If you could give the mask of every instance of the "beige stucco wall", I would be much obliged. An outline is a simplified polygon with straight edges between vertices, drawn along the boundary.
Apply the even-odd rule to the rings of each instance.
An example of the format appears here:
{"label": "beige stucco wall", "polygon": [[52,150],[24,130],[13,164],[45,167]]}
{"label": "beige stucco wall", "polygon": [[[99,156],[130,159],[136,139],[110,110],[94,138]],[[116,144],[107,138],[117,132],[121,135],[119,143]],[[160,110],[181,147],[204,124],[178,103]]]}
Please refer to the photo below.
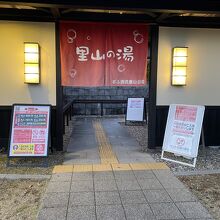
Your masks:
{"label": "beige stucco wall", "polygon": [[[41,103],[45,104],[48,103],[54,105],[56,104],[56,82],[55,47],[55,27],[54,23],[25,22],[4,21],[0,21],[0,105],[10,105],[14,103],[32,103],[37,104]],[[41,85],[32,85],[24,84],[24,42],[39,42],[41,49]]]}
{"label": "beige stucco wall", "polygon": [[[159,42],[158,65],[157,92],[157,105],[167,105],[173,103],[193,104],[212,105],[220,105],[220,30],[218,29],[183,28],[160,27],[159,32]],[[185,46],[189,47],[188,52],[188,62],[187,81],[187,85],[183,87],[177,87],[171,86],[171,56],[172,48],[176,46]]]}

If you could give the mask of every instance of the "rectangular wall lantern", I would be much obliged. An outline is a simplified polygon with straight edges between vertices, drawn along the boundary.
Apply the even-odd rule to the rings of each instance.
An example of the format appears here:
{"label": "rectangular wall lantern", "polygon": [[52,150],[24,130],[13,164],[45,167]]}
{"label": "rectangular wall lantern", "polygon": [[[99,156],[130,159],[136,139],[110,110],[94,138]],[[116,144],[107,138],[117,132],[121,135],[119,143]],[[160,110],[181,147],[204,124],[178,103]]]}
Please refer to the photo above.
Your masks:
{"label": "rectangular wall lantern", "polygon": [[24,45],[24,82],[26,83],[35,84],[39,84],[40,82],[40,47],[38,43],[33,43],[25,42]]}
{"label": "rectangular wall lantern", "polygon": [[186,80],[187,72],[186,74],[187,66],[187,61],[188,51],[188,47],[175,47],[173,48],[172,59],[172,85],[177,86],[181,86],[186,85]]}

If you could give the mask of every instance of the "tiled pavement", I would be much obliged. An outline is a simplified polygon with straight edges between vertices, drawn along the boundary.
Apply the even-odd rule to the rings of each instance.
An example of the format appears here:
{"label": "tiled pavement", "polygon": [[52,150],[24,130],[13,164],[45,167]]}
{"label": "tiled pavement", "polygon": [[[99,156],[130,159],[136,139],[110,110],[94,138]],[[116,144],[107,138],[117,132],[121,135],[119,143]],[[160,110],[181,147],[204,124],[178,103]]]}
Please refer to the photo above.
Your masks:
{"label": "tiled pavement", "polygon": [[[121,220],[125,219],[132,220],[177,219],[212,219],[211,215],[207,211],[196,198],[171,172],[165,164],[161,163],[156,163],[152,157],[146,153],[139,152],[140,147],[135,139],[131,137],[127,131],[118,123],[118,119],[104,119],[94,125],[94,119],[88,118],[83,118],[74,122],[73,132],[68,146],[64,164],[67,165],[56,166],[43,199],[38,216],[38,220],[72,220]],[[109,154],[111,158],[106,158]]]}
{"label": "tiled pavement", "polygon": [[151,220],[156,219],[213,219],[208,212],[191,192],[171,173],[169,169],[127,170],[112,170],[107,171],[73,172],[63,172],[54,173],[52,176],[45,194],[37,220],[56,220],[72,219],[77,220],[111,220],[121,220],[125,219],[138,220],[147,219]]}
{"label": "tiled pavement", "polygon": [[[99,157],[104,155],[99,153],[100,147],[100,137],[96,134],[100,134],[99,129],[95,129],[94,123],[97,119],[94,117],[81,117],[83,118],[78,117],[73,122],[73,131],[69,143],[67,147],[67,152],[65,155],[65,159],[64,164],[97,164],[102,162],[102,158]],[[135,138],[131,136],[125,128],[121,126],[119,122],[123,122],[125,118],[99,118],[99,122],[104,132],[101,137],[107,136],[107,147],[110,143],[112,150],[115,154],[119,163],[137,163],[154,162],[153,158],[146,153],[140,152],[140,148],[141,148]]]}

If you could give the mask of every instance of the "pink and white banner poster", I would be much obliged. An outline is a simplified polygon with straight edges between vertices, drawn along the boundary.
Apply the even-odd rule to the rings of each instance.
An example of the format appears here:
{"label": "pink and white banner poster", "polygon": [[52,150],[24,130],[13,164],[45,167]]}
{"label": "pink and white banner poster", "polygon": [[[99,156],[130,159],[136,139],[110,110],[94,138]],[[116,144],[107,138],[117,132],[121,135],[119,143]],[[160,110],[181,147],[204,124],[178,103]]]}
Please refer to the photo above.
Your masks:
{"label": "pink and white banner poster", "polygon": [[169,110],[167,122],[164,139],[162,150],[169,152],[189,158],[196,158],[198,153],[198,149],[201,131],[205,107],[204,106],[190,105],[177,105],[171,104]]}
{"label": "pink and white banner poster", "polygon": [[148,25],[142,24],[120,23],[81,22],[63,21],[60,24],[60,41],[61,65],[62,85],[67,86],[143,86],[146,84],[148,41]]}
{"label": "pink and white banner poster", "polygon": [[33,105],[14,105],[13,111],[13,115],[11,129],[11,131],[9,157],[32,156],[38,157],[41,156],[47,156],[48,152],[48,138],[49,132],[50,110],[50,106],[42,105],[37,106]]}
{"label": "pink and white banner poster", "polygon": [[127,107],[126,120],[131,121],[143,121],[144,105],[144,98],[128,98]]}

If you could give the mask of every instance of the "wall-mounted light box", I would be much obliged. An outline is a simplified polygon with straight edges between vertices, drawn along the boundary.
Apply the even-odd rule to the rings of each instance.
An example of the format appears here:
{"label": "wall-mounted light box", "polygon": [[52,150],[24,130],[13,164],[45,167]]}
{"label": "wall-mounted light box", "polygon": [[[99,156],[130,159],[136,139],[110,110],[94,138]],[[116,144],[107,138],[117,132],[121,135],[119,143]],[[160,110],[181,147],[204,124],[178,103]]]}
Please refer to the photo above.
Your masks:
{"label": "wall-mounted light box", "polygon": [[172,77],[171,81],[172,85],[177,86],[182,86],[186,85],[187,69],[188,48],[189,47],[174,47],[172,53]]}
{"label": "wall-mounted light box", "polygon": [[26,83],[35,84],[39,84],[40,82],[40,47],[38,43],[26,42],[24,42],[24,82]]}

